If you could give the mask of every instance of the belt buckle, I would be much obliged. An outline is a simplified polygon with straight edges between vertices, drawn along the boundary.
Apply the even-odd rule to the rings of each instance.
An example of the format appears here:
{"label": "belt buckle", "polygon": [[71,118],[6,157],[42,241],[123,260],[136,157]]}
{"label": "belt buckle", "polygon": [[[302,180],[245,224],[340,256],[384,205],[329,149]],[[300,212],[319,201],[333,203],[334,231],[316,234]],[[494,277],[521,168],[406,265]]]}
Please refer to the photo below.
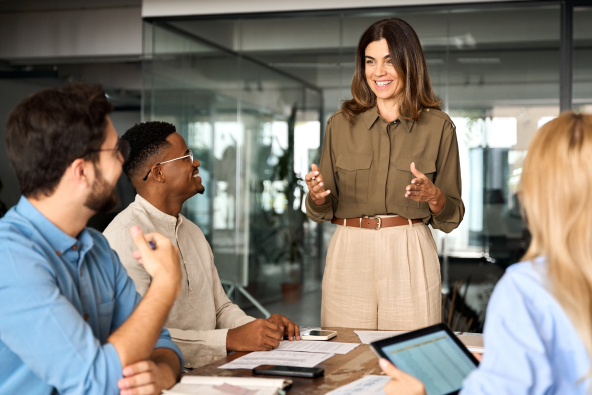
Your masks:
{"label": "belt buckle", "polygon": [[368,216],[369,219],[378,219],[378,227],[376,228],[369,228],[372,230],[379,230],[381,229],[382,221],[380,217],[378,217]]}

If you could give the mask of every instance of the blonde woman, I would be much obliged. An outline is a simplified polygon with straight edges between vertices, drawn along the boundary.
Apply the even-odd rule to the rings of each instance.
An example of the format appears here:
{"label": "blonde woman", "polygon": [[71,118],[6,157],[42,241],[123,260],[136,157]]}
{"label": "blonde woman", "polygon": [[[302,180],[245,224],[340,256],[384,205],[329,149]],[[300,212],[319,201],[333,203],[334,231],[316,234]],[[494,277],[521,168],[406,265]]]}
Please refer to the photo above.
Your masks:
{"label": "blonde woman", "polygon": [[[522,262],[510,267],[497,285],[489,304],[484,334],[486,350],[482,363],[464,382],[461,394],[586,394],[592,390],[590,375],[590,359],[592,348],[592,115],[567,113],[541,127],[531,142],[523,171],[521,199],[532,236],[531,245]],[[413,377],[402,372],[383,359],[380,366],[393,378],[385,388],[386,394],[426,394],[423,384]]]}

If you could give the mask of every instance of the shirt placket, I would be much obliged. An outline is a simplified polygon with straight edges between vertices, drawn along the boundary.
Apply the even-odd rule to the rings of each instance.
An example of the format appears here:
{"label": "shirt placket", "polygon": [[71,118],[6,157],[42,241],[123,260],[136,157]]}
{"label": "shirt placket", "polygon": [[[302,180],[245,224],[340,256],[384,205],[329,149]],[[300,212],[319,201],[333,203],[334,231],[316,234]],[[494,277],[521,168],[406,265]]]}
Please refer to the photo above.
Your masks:
{"label": "shirt placket", "polygon": [[86,322],[88,322],[90,317],[91,307],[89,291],[89,283],[87,279],[83,256],[81,254],[83,245],[74,244],[69,252],[70,262],[75,268],[78,286],[78,293],[80,301],[80,304],[82,311],[80,312]]}
{"label": "shirt placket", "polygon": [[379,139],[380,143],[379,148],[379,155],[378,163],[380,164],[378,180],[377,186],[381,188],[381,193],[383,197],[384,206],[380,209],[385,213],[387,212],[386,198],[387,192],[387,183],[390,165],[391,155],[391,146],[389,134],[388,124],[385,125],[386,121],[379,119],[377,123],[379,128]]}
{"label": "shirt placket", "polygon": [[185,272],[187,284],[188,300],[191,306],[193,306],[192,301],[192,289],[188,271],[187,268],[187,264],[185,256],[182,249],[181,244],[178,237],[178,231],[182,221],[181,217],[178,218],[180,219],[176,220],[173,226],[173,234],[175,235],[175,239],[181,258],[181,263],[183,268]]}

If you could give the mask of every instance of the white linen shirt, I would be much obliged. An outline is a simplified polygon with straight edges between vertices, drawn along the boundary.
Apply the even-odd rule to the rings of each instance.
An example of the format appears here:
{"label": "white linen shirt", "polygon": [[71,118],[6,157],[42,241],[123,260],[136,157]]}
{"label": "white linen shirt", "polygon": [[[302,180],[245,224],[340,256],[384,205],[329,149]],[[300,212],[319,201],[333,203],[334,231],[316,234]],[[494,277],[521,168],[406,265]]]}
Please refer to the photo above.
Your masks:
{"label": "white linen shirt", "polygon": [[142,295],[146,293],[152,278],[132,256],[132,252],[137,249],[129,232],[131,226],[138,225],[144,233],[158,232],[169,238],[173,244],[179,248],[179,256],[182,269],[182,290],[174,304],[165,325],[169,330],[172,340],[180,347],[185,359],[185,366],[191,368],[202,366],[227,355],[226,340],[228,330],[248,323],[256,319],[247,315],[236,305],[231,302],[224,291],[219,278],[211,248],[200,228],[181,214],[176,218],[160,211],[139,195],[136,195],[135,201],[117,216],[104,231],[104,235],[108,240],[111,246],[118,254],[122,263],[135,283],[137,291]]}

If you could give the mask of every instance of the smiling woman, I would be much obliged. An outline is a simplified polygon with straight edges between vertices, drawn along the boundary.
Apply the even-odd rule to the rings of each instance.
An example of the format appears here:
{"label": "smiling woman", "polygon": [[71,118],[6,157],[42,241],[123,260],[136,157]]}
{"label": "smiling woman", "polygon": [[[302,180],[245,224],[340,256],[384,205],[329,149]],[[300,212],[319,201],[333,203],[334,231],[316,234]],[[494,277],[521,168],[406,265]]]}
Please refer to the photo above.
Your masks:
{"label": "smiling woman", "polygon": [[440,268],[436,246],[427,225],[448,233],[458,226],[464,216],[458,149],[455,127],[448,115],[439,110],[439,101],[434,95],[419,40],[413,28],[403,20],[393,18],[375,23],[363,34],[358,45],[352,89],[353,99],[348,101],[328,121],[319,170],[315,164],[305,178],[310,191],[306,201],[307,214],[315,222],[330,221],[341,226],[335,232],[328,250],[323,285],[321,325],[328,326],[391,330],[410,330],[440,322],[441,289]]}

